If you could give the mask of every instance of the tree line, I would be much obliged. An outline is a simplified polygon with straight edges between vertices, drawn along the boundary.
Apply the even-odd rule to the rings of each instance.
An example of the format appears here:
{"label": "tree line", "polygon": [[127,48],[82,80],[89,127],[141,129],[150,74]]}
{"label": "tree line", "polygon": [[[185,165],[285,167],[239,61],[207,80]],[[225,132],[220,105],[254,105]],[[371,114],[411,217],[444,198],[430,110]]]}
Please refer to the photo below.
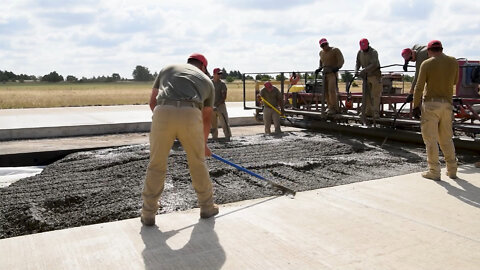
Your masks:
{"label": "tree line", "polygon": [[[0,71],[0,82],[6,83],[7,82],[23,82],[27,81],[56,82],[76,82],[80,83],[87,82],[109,82],[126,81],[130,80],[120,76],[119,73],[113,73],[109,76],[101,76],[88,78],[84,77],[78,78],[72,75],[63,76],[54,71],[42,76],[38,76],[22,74],[18,75],[10,71]],[[158,73],[156,72],[152,74],[146,66],[137,65],[132,72],[133,81],[153,81],[157,77]],[[222,68],[222,73],[221,78],[230,82],[238,79],[242,79],[242,74],[240,71],[234,70],[227,72],[226,68]],[[250,76],[247,76],[247,79],[254,79]]]}
{"label": "tree line", "polygon": [[[65,78],[55,71],[53,71],[46,75],[37,77],[33,75],[20,74],[18,75],[10,71],[0,71],[0,82],[18,82],[31,81],[54,82],[76,82],[80,83],[87,82],[107,82],[128,81],[128,79],[122,77],[117,73],[113,73],[109,76],[102,76],[87,78],[86,77],[78,78],[72,75],[67,75]],[[157,77],[158,73],[156,72],[152,74],[148,68],[140,65],[137,65],[132,73],[133,81],[152,81]],[[228,82],[232,82],[235,80],[240,80],[244,78],[241,72],[237,70],[228,71],[224,68],[222,68],[222,73],[221,78]],[[257,74],[254,80],[265,81],[272,80],[274,79],[280,81],[289,78],[282,77],[281,73],[274,77],[267,74]],[[354,75],[351,72],[347,71],[341,74],[341,80],[345,82],[352,80]],[[403,80],[409,82],[413,81],[413,77],[404,73]],[[247,75],[246,80],[253,80],[253,76]],[[313,79],[313,74],[309,74],[307,79]],[[303,78],[304,74],[299,75]]]}

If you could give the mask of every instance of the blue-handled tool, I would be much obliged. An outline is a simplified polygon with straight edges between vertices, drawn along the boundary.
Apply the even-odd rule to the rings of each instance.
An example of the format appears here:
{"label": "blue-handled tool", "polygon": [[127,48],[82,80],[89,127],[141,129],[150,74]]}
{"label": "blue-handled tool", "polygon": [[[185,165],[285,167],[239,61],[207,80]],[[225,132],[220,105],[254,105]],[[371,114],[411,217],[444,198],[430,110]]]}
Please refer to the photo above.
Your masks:
{"label": "blue-handled tool", "polygon": [[217,155],[212,153],[212,157],[227,164],[236,168],[253,176],[266,181],[267,182],[272,186],[280,190],[285,194],[293,196],[295,196],[296,192],[296,191],[275,183],[270,180],[267,179],[262,176],[255,173],[232,162],[225,159]]}

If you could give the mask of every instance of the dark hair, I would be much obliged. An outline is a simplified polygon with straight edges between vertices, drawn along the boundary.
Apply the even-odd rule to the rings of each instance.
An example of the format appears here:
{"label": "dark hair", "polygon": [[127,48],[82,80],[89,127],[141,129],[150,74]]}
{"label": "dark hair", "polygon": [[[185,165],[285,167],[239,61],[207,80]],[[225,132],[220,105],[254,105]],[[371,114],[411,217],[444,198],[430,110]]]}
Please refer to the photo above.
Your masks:
{"label": "dark hair", "polygon": [[295,77],[297,75],[296,72],[293,72],[292,75],[293,76]]}
{"label": "dark hair", "polygon": [[204,64],[200,61],[194,58],[189,58],[187,61],[187,63],[194,65],[198,67],[202,67],[203,65]]}
{"label": "dark hair", "polygon": [[442,52],[443,50],[443,48],[441,47],[434,47],[429,49],[427,49],[433,52]]}

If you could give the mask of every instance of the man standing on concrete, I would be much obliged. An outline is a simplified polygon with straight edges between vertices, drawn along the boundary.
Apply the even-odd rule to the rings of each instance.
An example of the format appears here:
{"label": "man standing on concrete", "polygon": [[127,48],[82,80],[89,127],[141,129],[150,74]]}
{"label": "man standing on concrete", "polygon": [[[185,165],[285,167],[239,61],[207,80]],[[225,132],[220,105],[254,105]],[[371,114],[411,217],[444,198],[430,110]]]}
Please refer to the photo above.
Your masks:
{"label": "man standing on concrete", "polygon": [[334,47],[330,47],[328,42],[324,37],[318,41],[322,50],[321,50],[319,54],[320,58],[319,67],[315,72],[317,75],[323,68],[323,72],[325,75],[323,79],[325,93],[324,93],[327,104],[327,114],[336,114],[339,112],[338,95],[338,70],[342,67],[344,63],[344,59],[342,54],[339,49]]}
{"label": "man standing on concrete", "polygon": [[440,180],[440,170],[438,144],[443,152],[447,169],[447,176],[453,179],[457,178],[456,174],[458,166],[455,155],[455,150],[452,138],[453,134],[452,129],[452,100],[453,90],[452,86],[458,81],[458,64],[455,58],[444,54],[441,42],[437,40],[431,40],[427,46],[428,54],[430,58],[424,61],[420,68],[418,80],[414,90],[413,110],[414,114],[418,116],[421,111],[421,130],[423,139],[426,146],[428,170],[421,175],[425,178],[436,180]]}
{"label": "man standing on concrete", "polygon": [[220,119],[220,123],[222,127],[226,141],[230,141],[231,133],[228,118],[228,114],[225,103],[227,95],[227,88],[226,84],[222,81],[220,77],[222,74],[222,70],[219,68],[215,68],[213,72],[213,79],[212,81],[215,89],[215,93],[214,112],[212,118],[212,139],[218,139],[218,118]]}
{"label": "man standing on concrete", "polygon": [[425,46],[417,44],[416,44],[411,48],[412,49],[408,48],[403,49],[401,54],[405,61],[404,67],[404,71],[407,71],[407,66],[409,62],[410,61],[415,62],[416,69],[409,93],[412,94],[414,93],[414,89],[417,82],[417,80],[421,64],[430,56],[428,56],[427,47]]}
{"label": "man standing on concrete", "polygon": [[[369,41],[365,38],[360,40],[360,49],[357,54],[355,72],[355,76],[365,79],[368,85],[367,90],[365,94],[365,104],[366,108],[365,112],[366,116],[371,117],[373,116],[375,119],[379,119],[379,114],[380,100],[382,92],[381,73],[380,69],[380,65],[377,51],[369,45]],[[364,68],[359,72],[360,67]]]}
{"label": "man standing on concrete", "polygon": [[207,60],[202,54],[192,54],[188,59],[186,64],[169,65],[161,70],[154,83],[150,99],[150,107],[153,112],[152,123],[150,135],[150,161],[148,165],[144,187],[142,194],[143,202],[141,213],[141,222],[147,226],[155,225],[155,218],[159,205],[159,200],[164,188],[168,156],[175,139],[179,140],[185,150],[193,186],[197,194],[201,218],[208,218],[218,214],[218,207],[213,201],[213,191],[208,169],[205,162],[205,156],[210,156],[211,152],[206,143],[209,133],[214,100],[214,88],[207,71]]}
{"label": "man standing on concrete", "polygon": [[[272,108],[267,104],[263,104],[263,117],[265,129],[265,134],[271,134],[270,126],[271,128],[272,118],[274,125],[275,129],[275,133],[277,134],[281,133],[280,122],[280,115]],[[260,91],[260,96],[263,98],[274,107],[278,109],[282,101],[282,96],[280,90],[274,86],[273,86],[271,82],[265,82],[264,87]]]}

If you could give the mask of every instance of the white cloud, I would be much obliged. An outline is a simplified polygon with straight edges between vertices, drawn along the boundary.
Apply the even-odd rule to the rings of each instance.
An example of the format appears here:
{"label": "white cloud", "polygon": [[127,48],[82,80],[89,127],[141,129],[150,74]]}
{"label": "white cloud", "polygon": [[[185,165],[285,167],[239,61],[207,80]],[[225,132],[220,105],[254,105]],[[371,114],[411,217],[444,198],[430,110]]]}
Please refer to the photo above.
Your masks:
{"label": "white cloud", "polygon": [[298,71],[314,70],[318,64],[318,40],[325,36],[332,45],[341,48],[345,58],[344,69],[353,69],[359,39],[366,37],[378,52],[382,65],[401,63],[400,50],[416,43],[426,44],[431,39],[442,39],[447,54],[478,60],[480,56],[478,51],[480,23],[476,18],[480,5],[480,1],[462,0],[406,0],[322,1],[308,0],[297,1],[249,0],[202,1],[102,0],[97,1],[89,0],[6,0],[2,5],[3,10],[0,20],[0,55],[2,62],[0,69],[35,75],[44,75],[54,70],[63,75],[87,76],[109,75],[115,72],[124,77],[130,77],[135,65],[144,65],[153,72],[170,63],[185,62],[187,56],[193,52],[205,53],[211,67],[224,67],[228,70],[239,70],[243,72]]}

